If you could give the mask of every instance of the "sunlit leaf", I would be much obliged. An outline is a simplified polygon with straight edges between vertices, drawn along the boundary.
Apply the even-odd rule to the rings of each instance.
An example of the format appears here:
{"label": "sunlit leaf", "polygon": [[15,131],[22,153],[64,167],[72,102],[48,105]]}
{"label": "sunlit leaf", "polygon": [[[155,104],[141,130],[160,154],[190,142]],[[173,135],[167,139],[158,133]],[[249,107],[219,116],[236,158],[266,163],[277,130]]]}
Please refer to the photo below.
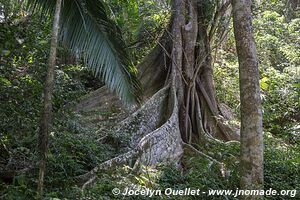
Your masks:
{"label": "sunlit leaf", "polygon": [[[101,77],[109,88],[114,91],[126,102],[138,101],[141,91],[140,84],[134,71],[130,65],[130,61],[125,50],[125,45],[122,38],[121,32],[114,22],[108,18],[107,10],[105,4],[100,0],[64,0],[62,5],[61,18],[61,41],[71,49],[74,54],[79,54],[83,56],[85,64],[91,68],[95,75]],[[40,12],[46,14],[53,14],[55,4],[55,0],[33,0],[28,2],[31,9],[36,12]]]}

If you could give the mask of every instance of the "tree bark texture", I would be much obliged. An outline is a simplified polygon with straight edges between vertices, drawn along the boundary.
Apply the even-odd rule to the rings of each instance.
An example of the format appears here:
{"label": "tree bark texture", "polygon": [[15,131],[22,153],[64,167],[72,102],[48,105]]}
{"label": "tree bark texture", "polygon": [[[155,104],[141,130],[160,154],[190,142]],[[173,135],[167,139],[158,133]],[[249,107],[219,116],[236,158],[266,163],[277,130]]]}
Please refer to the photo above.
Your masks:
{"label": "tree bark texture", "polygon": [[[144,58],[139,67],[139,75],[144,88],[144,102],[141,108],[131,114],[118,125],[116,133],[127,135],[131,137],[130,143],[123,146],[128,146],[127,153],[122,156],[104,163],[90,172],[78,177],[79,182],[83,183],[86,181],[85,187],[93,182],[96,173],[100,170],[105,170],[105,166],[114,166],[124,163],[124,160],[118,158],[124,158],[136,168],[140,165],[154,166],[159,163],[165,163],[172,162],[179,163],[183,153],[183,143],[190,144],[197,143],[201,145],[205,142],[210,142],[235,140],[239,140],[239,133],[228,126],[225,122],[225,118],[221,115],[215,95],[212,64],[210,40],[209,36],[211,25],[205,14],[207,10],[203,1],[185,0],[174,0],[172,4],[172,14],[169,25],[158,42],[157,46]],[[102,102],[99,106],[102,107],[106,102]],[[85,105],[85,107],[91,109],[90,105]],[[90,102],[88,97],[84,102]],[[77,110],[83,109],[78,106]],[[106,99],[112,99],[108,97],[103,97]],[[220,8],[225,9],[221,5]]]}
{"label": "tree bark texture", "polygon": [[[251,13],[251,0],[233,0],[233,13],[234,33],[236,41],[236,46],[238,55],[239,67],[240,92],[241,110],[241,158],[240,162],[241,168],[241,189],[263,189],[263,144],[262,121],[262,115],[260,94],[259,81],[258,64],[254,39],[252,34]],[[260,198],[253,196],[244,196],[245,199],[255,199]]]}
{"label": "tree bark texture", "polygon": [[54,71],[56,60],[57,42],[59,26],[60,13],[62,0],[56,0],[55,14],[53,24],[51,43],[48,65],[46,80],[44,87],[44,92],[43,107],[40,126],[39,139],[38,149],[39,153],[39,168],[38,191],[38,198],[42,200],[43,193],[43,189],[45,169],[48,150],[48,139],[51,126],[52,108],[52,98],[54,79]]}

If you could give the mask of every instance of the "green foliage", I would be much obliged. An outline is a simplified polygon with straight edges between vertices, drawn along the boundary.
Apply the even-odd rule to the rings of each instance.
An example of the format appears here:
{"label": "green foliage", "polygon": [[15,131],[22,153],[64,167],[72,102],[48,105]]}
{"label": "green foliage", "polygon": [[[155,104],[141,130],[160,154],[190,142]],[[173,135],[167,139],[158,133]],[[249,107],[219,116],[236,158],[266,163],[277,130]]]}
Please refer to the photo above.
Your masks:
{"label": "green foliage", "polygon": [[87,89],[82,82],[74,77],[72,77],[72,75],[68,69],[68,68],[72,68],[72,67],[76,69],[76,73],[80,74],[84,74],[81,72],[84,71],[80,66],[76,67],[77,66],[66,66],[62,68],[64,69],[59,69],[55,70],[54,92],[53,105],[54,103],[54,110],[57,111],[62,108],[66,105],[82,96],[83,95],[87,93],[86,89]]}
{"label": "green foliage", "polygon": [[[46,199],[57,198],[66,198],[74,199],[72,195],[76,195],[80,194],[80,190],[75,187],[73,178],[86,172],[94,168],[96,165],[116,156],[118,152],[115,147],[109,144],[103,144],[98,140],[99,136],[98,132],[81,129],[81,132],[78,132],[69,125],[70,120],[78,123],[79,119],[75,116],[64,113],[64,117],[56,117],[52,132],[50,133],[49,144],[49,152],[48,156],[45,180],[45,191]],[[15,177],[13,183],[9,185],[0,183],[1,192],[0,195],[9,200],[15,195],[20,199],[34,199],[36,195],[35,191],[36,183],[36,176],[39,170],[35,168],[23,175]],[[33,160],[30,162],[36,162],[35,153],[32,153],[33,149],[28,149],[22,146],[16,153],[20,154],[22,150],[28,152],[24,157],[25,158],[31,157]],[[101,186],[105,188],[106,186]]]}
{"label": "green foliage", "polygon": [[259,14],[259,18],[256,18],[253,23],[256,28],[255,37],[259,54],[259,59],[262,64],[270,66],[281,71],[286,67],[296,67],[300,65],[300,59],[299,61],[300,54],[299,43],[300,45],[299,32],[300,28],[299,23],[300,18],[296,18],[287,23],[284,16],[272,10],[266,10]]}
{"label": "green foliage", "polygon": [[198,13],[201,13],[199,17],[203,18],[203,19],[206,24],[208,26],[213,18],[216,8],[218,1],[205,0],[203,1],[198,1],[198,9],[199,7]]}
{"label": "green foliage", "polygon": [[[67,0],[62,4],[61,15],[61,39],[63,43],[67,45],[75,55],[81,54],[84,59],[84,63],[92,69],[95,75],[101,77],[105,83],[110,89],[115,91],[124,101],[129,102],[138,101],[141,90],[134,66],[132,66],[126,52],[125,47],[120,30],[108,16],[105,4],[100,0],[94,1],[96,0]],[[55,0],[36,0],[28,2],[32,10],[44,14],[52,14],[55,6]]]}
{"label": "green foliage", "polygon": [[80,175],[91,169],[100,163],[114,156],[116,152],[110,145],[105,145],[97,142],[98,135],[89,133],[89,135],[85,135],[88,133],[81,134],[77,134],[66,132],[59,131],[51,133],[49,156],[47,166],[47,175],[46,179],[47,191],[52,192],[56,192],[60,196],[64,196],[63,192],[65,191],[73,180],[73,177]]}
{"label": "green foliage", "polygon": [[[49,45],[48,43],[40,44],[40,42],[46,40],[49,34],[48,23],[41,23],[34,17],[31,19],[27,19],[17,25],[10,20],[5,23],[0,23],[0,30],[2,37],[0,37],[0,51],[10,52],[0,56],[0,102],[0,116],[1,120],[0,133],[1,137],[7,137],[14,145],[19,144],[23,142],[27,143],[31,143],[35,131],[37,126],[41,105],[40,105],[42,90],[42,79],[47,58],[45,52]],[[43,31],[39,30],[43,27]]]}
{"label": "green foliage", "polygon": [[297,124],[297,116],[299,112],[299,94],[300,96],[299,89],[293,85],[295,80],[293,80],[289,74],[285,73],[281,73],[276,70],[272,68],[268,68],[262,73],[262,77],[263,77],[260,81],[260,86],[262,90],[263,110],[264,121],[264,125],[265,129],[273,133],[289,139],[293,139],[290,133],[292,128]]}
{"label": "green foliage", "polygon": [[[300,144],[289,145],[282,140],[275,138],[272,134],[267,132],[264,137],[265,141],[265,150],[264,157],[265,161],[264,166],[265,172],[265,188],[272,188],[278,191],[285,189],[286,190],[292,190],[296,189],[300,187],[300,181],[299,177],[300,169]],[[295,199],[287,196],[276,198],[269,198],[272,199]]]}
{"label": "green foliage", "polygon": [[[0,189],[2,189],[1,194],[0,192],[1,197],[5,197],[6,200],[21,200],[34,199],[34,196],[36,196],[35,190],[31,189],[29,189],[27,185],[21,184],[17,184],[19,185],[8,185],[3,188]],[[2,191],[6,193],[3,195]]]}
{"label": "green foliage", "polygon": [[24,1],[16,1],[0,0],[0,23],[10,21],[12,22],[13,21],[20,18],[25,13],[19,11],[22,10],[24,6]]}
{"label": "green foliage", "polygon": [[[224,164],[222,168],[219,165],[200,156],[196,153],[188,150],[184,157],[183,163],[183,169],[181,169],[172,164],[166,165],[159,165],[155,168],[147,167],[142,166],[138,173],[128,166],[122,167],[118,167],[111,172],[103,173],[98,174],[98,180],[95,186],[84,191],[84,193],[80,194],[78,189],[75,193],[83,198],[99,199],[120,199],[121,195],[112,195],[112,189],[117,188],[121,191],[125,191],[125,188],[147,188],[153,190],[159,190],[163,191],[167,188],[180,189],[190,188],[199,189],[202,191],[207,191],[210,189],[237,189],[239,181],[238,172],[238,164],[239,144],[237,143],[220,144],[216,143],[205,147],[202,149],[204,153],[209,153],[211,156]],[[150,198],[153,199],[191,199],[208,198],[204,195],[200,196],[167,196],[163,195]],[[149,197],[140,195],[138,196],[126,196],[126,199],[149,199]],[[224,198],[215,196],[208,199],[222,199]]]}
{"label": "green foliage", "polygon": [[[222,57],[223,63],[215,63],[215,68],[214,72],[215,80],[216,94],[220,102],[224,103],[230,107],[234,112],[234,113],[238,115],[239,113],[240,108],[239,103],[240,96],[239,95],[239,81],[237,75],[238,77],[238,64],[236,60],[232,61],[228,58],[229,56],[224,52],[223,51],[221,55]],[[223,78],[226,77],[225,79]]]}
{"label": "green foliage", "polygon": [[[28,167],[36,163],[36,153],[37,137],[42,99],[43,85],[48,57],[51,21],[42,21],[35,15],[23,18],[24,16],[16,12],[16,17],[7,18],[5,23],[0,23],[0,51],[1,55],[0,60],[0,146],[0,170],[21,170]],[[52,176],[46,176],[46,182],[51,190],[52,197],[54,192],[62,193],[61,188],[67,185],[66,181],[70,180],[69,176],[88,170],[98,162],[102,161],[114,152],[108,147],[100,146],[92,141],[96,140],[88,137],[77,137],[68,132],[66,125],[59,123],[54,119],[53,133],[57,138],[50,137],[50,142],[49,167],[47,173]],[[99,85],[87,70],[78,65],[64,65],[56,68],[55,73],[56,79],[54,87],[54,93],[53,104],[55,118],[59,121],[68,121],[68,118],[61,118],[68,113],[64,113],[62,109],[74,102],[89,90]],[[38,173],[36,167],[27,172],[25,175],[15,176],[10,184],[4,183],[0,180],[0,198],[9,199],[34,199],[36,195],[36,176]],[[66,149],[70,149],[70,145],[76,152],[74,155],[66,154]],[[103,147],[111,152],[105,154]],[[98,154],[96,159],[94,152]]]}
{"label": "green foliage", "polygon": [[[182,170],[174,165],[162,165],[155,168],[143,167],[137,172],[128,166],[115,168],[98,174],[97,182],[94,186],[83,191],[72,184],[72,177],[91,169],[97,163],[102,162],[114,156],[111,152],[115,151],[108,146],[104,146],[96,142],[97,135],[76,134],[65,132],[51,134],[51,143],[46,182],[46,199],[56,198],[61,199],[120,199],[121,196],[112,194],[113,188],[118,188],[123,191],[127,188],[146,188],[163,191],[167,188],[179,189],[190,188],[199,189],[206,192],[210,189],[234,189],[239,188],[239,142],[221,143],[213,143],[199,148],[199,150],[222,163],[221,166],[201,156],[195,152],[188,150],[184,157]],[[272,188],[279,191],[283,189],[288,189],[292,190],[299,187],[299,180],[298,176],[300,167],[299,164],[299,146],[286,144],[283,140],[274,138],[270,133],[265,133],[265,189]],[[33,177],[16,177],[14,185],[6,186],[6,197],[12,197],[12,195],[19,195],[20,199],[26,199],[34,197],[35,191],[32,186]],[[163,196],[161,197],[157,196],[151,199],[199,199],[199,197],[187,196],[183,197],[173,196],[169,197]],[[127,196],[126,199],[149,199],[149,197],[137,196]],[[276,197],[269,197],[265,199],[289,199],[289,196]],[[220,196],[212,196],[208,199],[223,199],[226,197]],[[237,199],[231,196],[226,196],[227,199]],[[203,193],[200,198],[208,198]]]}
{"label": "green foliage", "polygon": [[203,191],[207,191],[210,189],[234,189],[238,188],[239,180],[239,164],[238,160],[239,152],[239,143],[235,142],[225,144],[227,143],[222,144],[214,143],[208,144],[199,150],[222,163],[222,166],[219,166],[218,164],[208,160],[194,153],[189,156],[193,156],[187,160],[188,170],[187,176],[188,178],[188,182],[192,187],[201,189]]}
{"label": "green foliage", "polygon": [[129,0],[125,1],[113,0],[109,1],[109,5],[112,11],[112,16],[121,28],[125,40],[128,45],[128,49],[130,53],[131,59],[134,63],[134,64],[138,64],[141,60],[156,44],[164,29],[166,29],[170,16],[170,6],[168,2],[163,1],[141,0]]}
{"label": "green foliage", "polygon": [[[253,21],[253,27],[259,61],[260,79],[261,94],[263,109],[263,120],[265,131],[269,131],[276,135],[287,139],[291,141],[295,140],[292,134],[293,130],[299,125],[299,98],[300,94],[299,87],[300,57],[299,16],[296,16],[287,21],[284,10],[284,6],[281,1],[276,0],[272,1],[264,1],[254,8],[255,15]],[[218,51],[217,59],[215,62],[215,75],[216,91],[218,99],[230,107],[238,117],[239,115],[239,93],[238,64],[235,52],[235,47],[233,33],[230,31],[225,42],[222,49]]]}
{"label": "green foliage", "polygon": [[[299,95],[300,97],[299,88],[295,87],[299,82],[300,50],[299,46],[300,42],[299,35],[300,28],[299,23],[300,18],[296,17],[289,20],[286,19],[286,15],[282,11],[282,6],[279,1],[269,2],[265,1],[264,4],[257,8],[263,10],[257,13],[257,16],[253,22],[255,29],[255,37],[257,44],[258,54],[261,66],[260,67],[260,73],[261,75],[260,84],[262,92],[264,123],[265,129],[273,133],[292,140],[291,129],[299,123],[299,117],[297,117],[299,110]],[[280,3],[275,6],[274,2]]]}
{"label": "green foliage", "polygon": [[[95,186],[83,191],[74,185],[73,178],[90,170],[98,164],[119,154],[120,143],[125,144],[129,140],[124,136],[115,134],[108,128],[99,122],[99,116],[110,120],[116,110],[112,107],[112,112],[104,113],[94,111],[73,115],[66,109],[81,96],[101,85],[100,81],[94,79],[88,71],[77,63],[65,64],[60,54],[67,52],[64,48],[60,48],[58,58],[60,66],[55,69],[54,106],[54,123],[50,137],[49,155],[45,180],[45,199],[120,199],[121,196],[112,195],[112,189],[116,187],[123,190],[127,187],[143,187],[163,190],[167,188],[174,188],[178,189],[191,188],[207,191],[211,189],[235,189],[239,187],[239,143],[208,143],[196,147],[202,152],[221,163],[221,166],[191,150],[187,150],[182,161],[182,168],[172,165],[162,165],[155,168],[143,167],[137,172],[129,166],[120,166],[107,172],[99,173]],[[254,28],[260,64],[260,85],[262,92],[264,127],[269,132],[265,132],[265,189],[272,188],[278,190],[299,188],[300,151],[299,138],[299,84],[299,16],[295,15],[287,22],[281,0],[264,1],[253,9],[255,13]],[[51,23],[49,19],[44,20],[34,15],[26,19],[26,13],[22,10],[18,12],[23,6],[9,1],[0,0],[0,13],[9,13],[5,19],[0,19],[0,168],[11,157],[13,161],[9,166],[13,169],[21,169],[36,161],[36,136],[41,106],[42,88],[48,55]],[[142,56],[146,54],[156,41],[169,18],[169,5],[158,1],[136,1],[132,0],[122,1],[104,1],[109,3],[109,7],[102,7],[102,12],[98,13],[91,6],[92,0],[75,8],[86,8],[86,12],[91,13],[86,19],[86,25],[108,15],[117,22],[124,35],[124,40],[129,44],[132,59],[136,65]],[[227,41],[217,55],[214,72],[218,99],[232,108],[239,117],[238,67],[233,36],[230,31]],[[11,200],[36,199],[36,179],[38,172],[36,166],[26,173],[16,176],[9,183],[0,182],[0,198]],[[205,6],[205,16],[210,19],[215,5],[210,1],[202,1]],[[118,29],[100,21],[101,27],[107,32],[106,41],[120,32],[111,34],[111,29]],[[199,197],[169,197],[163,196],[152,199],[199,199]],[[235,199],[231,197],[216,196],[209,198],[202,194],[201,199]],[[71,11],[75,4],[65,6],[65,11]],[[138,196],[125,199],[150,199],[147,197]],[[82,18],[74,12],[69,19]],[[63,20],[64,27],[69,26],[78,21],[69,23]],[[288,199],[288,196],[276,197],[266,199]],[[106,144],[102,143],[99,138],[105,136]],[[127,66],[128,70],[134,74],[135,69]],[[82,23],[72,31],[83,27]],[[118,42],[109,45],[118,47]],[[82,38],[77,30],[76,37]],[[91,39],[98,40],[91,35]]]}
{"label": "green foliage", "polygon": [[[21,143],[32,144],[32,139],[37,130],[40,115],[42,94],[43,90],[43,84],[46,70],[46,65],[48,57],[50,27],[50,23],[46,21],[42,23],[38,17],[34,16],[23,23],[16,25],[9,21],[5,24],[0,23],[4,27],[0,32],[6,37],[0,37],[0,49],[10,53],[5,55],[1,55],[0,66],[0,98],[1,102],[0,106],[1,112],[0,111],[1,124],[0,129],[1,137],[8,137],[12,144],[22,146]],[[80,79],[83,74],[89,74],[83,68],[74,66],[71,71],[72,66],[63,66],[62,69],[56,69],[56,80],[54,88],[54,110],[58,111],[69,102],[75,100],[80,96],[86,93],[86,89],[85,84],[80,82]]]}

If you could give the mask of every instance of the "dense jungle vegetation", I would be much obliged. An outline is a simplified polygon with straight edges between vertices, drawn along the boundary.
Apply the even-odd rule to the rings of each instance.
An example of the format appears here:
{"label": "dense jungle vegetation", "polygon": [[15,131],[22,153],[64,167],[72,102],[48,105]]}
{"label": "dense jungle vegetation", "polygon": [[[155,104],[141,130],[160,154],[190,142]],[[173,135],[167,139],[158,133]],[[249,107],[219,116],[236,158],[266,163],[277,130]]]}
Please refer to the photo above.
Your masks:
{"label": "dense jungle vegetation", "polygon": [[[125,111],[108,100],[104,107],[94,102],[106,97],[97,91],[106,84],[111,88],[124,100],[121,85],[130,83],[119,81],[121,76],[116,70],[99,71],[96,65],[102,65],[93,54],[96,50],[90,48],[91,55],[88,61],[77,48],[71,49],[63,40],[59,40],[57,51],[52,102],[53,106],[53,117],[49,139],[49,145],[44,182],[44,199],[150,199],[145,196],[116,196],[111,192],[115,188],[122,190],[127,187],[144,187],[155,190],[170,188],[182,189],[193,188],[205,191],[212,189],[240,189],[240,144],[236,141],[209,143],[193,142],[185,148],[179,166],[171,162],[158,164],[154,167],[140,165],[139,169],[131,164],[122,164],[97,172],[97,177],[91,185],[82,189],[82,184],[78,184],[77,177],[90,171],[100,164],[126,152],[130,139],[128,135],[114,129],[126,115]],[[37,198],[37,187],[39,168],[38,138],[43,104],[43,89],[47,71],[53,20],[53,13],[33,9],[27,6],[27,1],[19,0],[0,0],[0,199],[9,200],[28,200]],[[251,10],[253,17],[253,34],[256,44],[258,58],[260,97],[262,101],[264,152],[264,189],[297,190],[296,196],[268,196],[263,199],[300,199],[300,171],[300,2],[289,0],[261,0],[252,2]],[[139,70],[144,58],[155,48],[163,44],[162,35],[168,28],[171,15],[171,2],[160,0],[102,0],[107,17],[116,27],[112,31],[119,31],[123,35],[114,34],[122,39],[126,51],[128,70],[139,78]],[[239,69],[231,13],[225,12],[219,19],[219,23],[210,39],[214,84],[217,102],[227,120],[226,123],[238,129],[241,118],[240,108]],[[211,26],[220,1],[204,0],[200,4],[205,7],[205,20]],[[239,197],[221,195],[217,196],[159,196],[152,199],[239,199]],[[99,58],[108,58],[115,52],[104,49],[105,55]],[[141,106],[153,93],[140,98]],[[115,78],[105,78],[108,73],[117,74]],[[108,38],[115,35],[105,29]],[[130,107],[130,103],[125,102],[124,107]]]}

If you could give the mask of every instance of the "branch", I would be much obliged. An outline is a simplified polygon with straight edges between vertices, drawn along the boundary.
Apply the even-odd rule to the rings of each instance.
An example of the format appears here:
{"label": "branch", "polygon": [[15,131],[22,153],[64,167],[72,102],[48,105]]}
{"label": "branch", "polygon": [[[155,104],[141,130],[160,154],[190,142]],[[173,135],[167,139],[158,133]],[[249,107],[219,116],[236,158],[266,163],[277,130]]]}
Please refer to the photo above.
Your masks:
{"label": "branch", "polygon": [[214,16],[214,18],[212,22],[212,23],[208,36],[209,41],[211,42],[212,40],[212,38],[219,24],[219,20],[221,16],[223,16],[227,9],[230,5],[231,4],[231,0],[227,1],[220,7],[220,8],[219,10],[217,6],[217,10]]}

